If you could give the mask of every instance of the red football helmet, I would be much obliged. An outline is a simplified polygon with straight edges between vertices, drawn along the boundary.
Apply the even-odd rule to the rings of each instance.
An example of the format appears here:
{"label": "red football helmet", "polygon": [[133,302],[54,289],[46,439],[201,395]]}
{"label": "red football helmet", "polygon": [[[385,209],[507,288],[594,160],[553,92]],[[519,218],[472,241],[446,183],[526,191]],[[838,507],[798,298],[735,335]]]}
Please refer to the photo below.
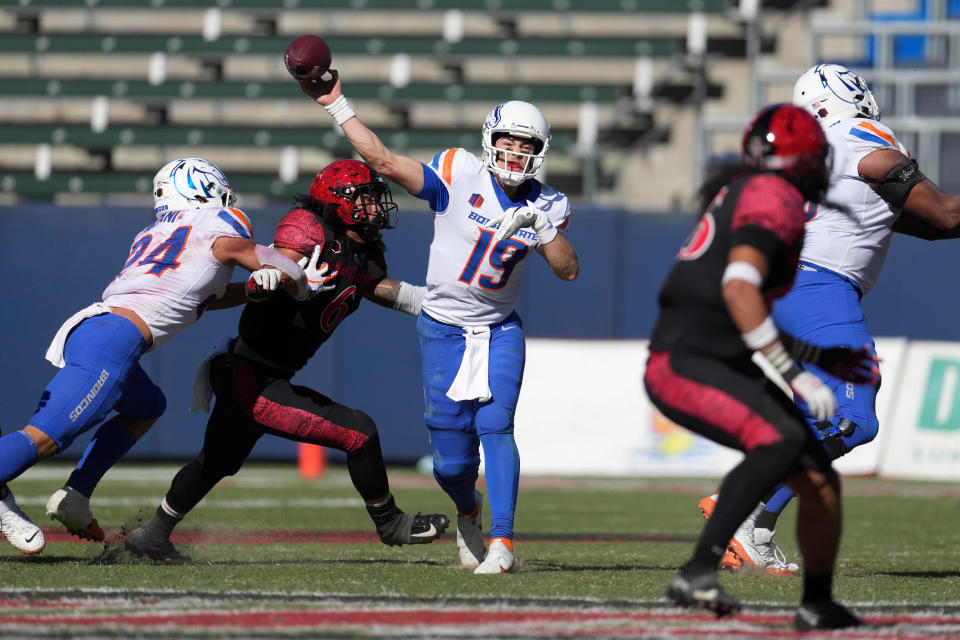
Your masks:
{"label": "red football helmet", "polygon": [[375,239],[382,228],[395,228],[397,205],[393,202],[390,188],[383,178],[364,163],[356,160],[348,159],[333,162],[320,171],[311,184],[309,195],[322,203],[335,206],[338,217],[349,227],[353,227],[366,239]]}
{"label": "red football helmet", "polygon": [[808,201],[821,202],[829,185],[830,170],[828,164],[830,147],[818,122],[806,111],[793,105],[784,103],[766,107],[760,110],[744,131],[742,146],[743,159],[749,165],[780,174],[794,185]]}

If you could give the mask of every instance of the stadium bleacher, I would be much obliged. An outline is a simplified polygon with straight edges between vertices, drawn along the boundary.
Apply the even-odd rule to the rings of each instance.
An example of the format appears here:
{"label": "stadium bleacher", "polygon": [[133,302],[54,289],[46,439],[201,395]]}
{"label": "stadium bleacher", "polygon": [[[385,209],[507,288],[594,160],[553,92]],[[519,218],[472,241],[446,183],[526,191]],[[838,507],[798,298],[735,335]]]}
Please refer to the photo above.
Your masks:
{"label": "stadium bleacher", "polygon": [[[0,186],[7,195],[47,197],[65,193],[143,193],[144,180],[174,149],[202,155],[214,149],[226,154],[217,158],[242,193],[273,197],[302,188],[321,163],[349,154],[349,148],[285,73],[279,56],[291,38],[306,32],[323,33],[334,53],[334,66],[344,72],[345,90],[366,120],[396,149],[424,160],[441,148],[459,144],[478,151],[480,122],[494,104],[507,99],[524,99],[545,105],[554,130],[549,179],[575,197],[582,195],[585,155],[601,166],[601,185],[611,185],[619,177],[595,159],[604,151],[629,150],[640,141],[667,140],[668,130],[657,126],[657,108],[689,102],[698,96],[721,99],[724,85],[699,78],[685,64],[691,15],[701,17],[707,35],[703,53],[717,60],[743,58],[747,43],[741,28],[728,18],[728,0],[523,0],[507,4],[496,0],[365,0],[305,1],[227,0],[192,2],[182,0],[3,0],[0,5],[0,94],[4,107],[0,115]],[[595,147],[583,147],[584,116],[593,119]],[[285,169],[278,171],[278,157],[285,156]]]}

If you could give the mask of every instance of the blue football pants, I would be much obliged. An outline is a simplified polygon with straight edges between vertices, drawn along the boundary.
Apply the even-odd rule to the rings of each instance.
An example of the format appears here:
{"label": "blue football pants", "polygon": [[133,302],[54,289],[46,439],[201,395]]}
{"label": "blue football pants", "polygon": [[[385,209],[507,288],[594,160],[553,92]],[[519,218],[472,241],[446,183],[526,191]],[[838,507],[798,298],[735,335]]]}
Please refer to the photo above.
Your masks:
{"label": "blue football pants", "polygon": [[501,324],[491,327],[489,350],[489,385],[492,397],[489,401],[452,401],[446,394],[458,372],[465,350],[464,329],[438,321],[421,312],[418,320],[422,357],[425,416],[433,452],[434,476],[462,513],[469,513],[475,505],[474,493],[480,463],[479,448],[483,445],[487,490],[490,507],[491,537],[512,538],[519,476],[519,456],[513,434],[515,413],[525,364],[525,344],[521,320],[515,313]]}

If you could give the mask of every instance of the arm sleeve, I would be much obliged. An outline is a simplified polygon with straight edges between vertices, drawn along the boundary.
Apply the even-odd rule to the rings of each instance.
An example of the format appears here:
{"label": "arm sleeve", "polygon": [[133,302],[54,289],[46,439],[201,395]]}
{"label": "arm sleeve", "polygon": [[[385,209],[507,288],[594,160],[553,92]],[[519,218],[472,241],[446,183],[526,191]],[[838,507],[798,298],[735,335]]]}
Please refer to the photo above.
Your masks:
{"label": "arm sleeve", "polygon": [[424,175],[424,187],[416,197],[427,201],[434,212],[444,213],[449,205],[449,190],[453,182],[463,169],[466,164],[478,162],[474,156],[466,151],[458,148],[450,148],[436,154],[429,164],[422,164]]}
{"label": "arm sleeve", "polygon": [[422,164],[424,179],[423,189],[414,197],[427,201],[431,209],[436,212],[440,212],[445,211],[449,203],[449,192],[438,175],[430,169],[428,165]]}

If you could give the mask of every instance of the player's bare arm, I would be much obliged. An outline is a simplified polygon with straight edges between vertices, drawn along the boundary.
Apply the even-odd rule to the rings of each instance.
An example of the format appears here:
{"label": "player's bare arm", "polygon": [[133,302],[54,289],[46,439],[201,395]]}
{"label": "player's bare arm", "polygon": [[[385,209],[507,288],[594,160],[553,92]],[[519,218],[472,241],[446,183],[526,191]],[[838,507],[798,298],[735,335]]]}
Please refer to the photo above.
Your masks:
{"label": "player's bare arm", "polygon": [[378,282],[374,288],[366,293],[365,297],[369,300],[381,306],[392,309],[397,301],[400,290],[403,283],[401,281],[390,278],[383,278]]}
{"label": "player's bare arm", "polygon": [[[895,181],[900,174],[894,171],[898,166],[910,161],[908,157],[896,150],[882,149],[869,154],[860,161],[858,168],[861,177],[872,184],[885,200],[891,201],[873,181],[885,181],[889,190],[892,184],[895,193],[898,188],[907,191],[902,214],[894,227],[894,231],[927,239],[940,239],[960,236],[960,196],[941,191],[932,180],[924,178],[912,185],[910,180],[900,185]],[[891,172],[895,172],[895,176],[890,176]]]}
{"label": "player's bare arm", "polygon": [[209,303],[204,309],[208,311],[224,309],[235,307],[246,303],[248,299],[245,292],[246,286],[244,282],[232,282],[227,285],[226,290],[222,296]]}
{"label": "player's bare arm", "polygon": [[537,252],[547,261],[556,277],[566,281],[573,281],[579,274],[579,263],[577,254],[571,243],[561,234],[557,235],[551,242],[537,245]]}
{"label": "player's bare arm", "polygon": [[406,282],[388,278],[382,278],[372,290],[364,295],[367,299],[381,306],[403,312],[415,316],[419,315],[426,287],[412,285]]}
{"label": "player's bare arm", "polygon": [[[394,153],[385,146],[378,136],[363,124],[355,115],[343,122],[341,126],[344,133],[350,143],[368,165],[375,171],[395,182],[411,194],[419,194],[423,188],[423,169],[419,162],[411,158]],[[339,74],[330,93],[318,96],[312,95],[306,87],[303,89],[321,105],[327,108],[343,97]]]}
{"label": "player's bare arm", "polygon": [[[723,285],[722,294],[733,321],[742,334],[746,334],[760,326],[769,315],[769,311],[764,300],[759,286],[742,278],[731,278]],[[768,264],[765,256],[757,248],[747,245],[738,245],[731,248],[728,260],[728,265],[740,262],[749,265],[754,268],[759,275],[761,280],[765,279],[768,272]],[[769,347],[772,343],[763,348]]]}

